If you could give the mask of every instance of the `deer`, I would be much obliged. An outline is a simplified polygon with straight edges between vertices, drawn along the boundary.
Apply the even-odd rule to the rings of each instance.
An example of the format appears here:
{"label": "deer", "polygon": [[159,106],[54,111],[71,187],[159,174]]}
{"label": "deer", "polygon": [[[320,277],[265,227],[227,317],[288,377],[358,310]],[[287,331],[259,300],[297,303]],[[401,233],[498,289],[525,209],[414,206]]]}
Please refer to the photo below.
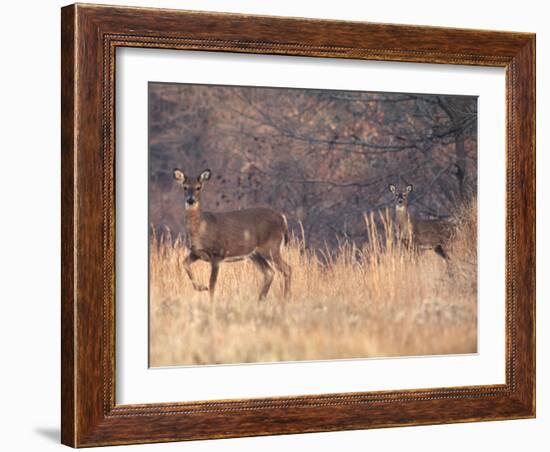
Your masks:
{"label": "deer", "polygon": [[[257,300],[263,301],[268,293],[276,271],[283,275],[283,297],[288,300],[290,294],[291,266],[283,260],[281,253],[282,247],[288,243],[289,235],[287,219],[284,215],[268,208],[249,208],[224,212],[210,212],[202,210],[201,195],[204,184],[211,178],[211,172],[208,168],[195,177],[189,177],[182,169],[174,168],[173,177],[182,190],[185,213],[184,223],[188,238],[189,252],[183,263],[183,267],[196,291],[209,291],[211,301],[213,300],[220,266],[222,262],[234,262],[249,259],[263,275],[263,283]],[[192,271],[192,264],[199,260],[210,262],[211,269],[208,287],[198,283]]]}
{"label": "deer", "polygon": [[408,206],[408,196],[413,190],[413,185],[409,184],[403,189],[397,189],[395,184],[388,184],[389,191],[394,195],[395,211],[395,223],[398,240],[408,248],[414,250],[431,249],[438,255],[448,262],[450,259],[446,251],[446,247],[452,233],[451,223],[447,221],[415,218],[410,214]]}

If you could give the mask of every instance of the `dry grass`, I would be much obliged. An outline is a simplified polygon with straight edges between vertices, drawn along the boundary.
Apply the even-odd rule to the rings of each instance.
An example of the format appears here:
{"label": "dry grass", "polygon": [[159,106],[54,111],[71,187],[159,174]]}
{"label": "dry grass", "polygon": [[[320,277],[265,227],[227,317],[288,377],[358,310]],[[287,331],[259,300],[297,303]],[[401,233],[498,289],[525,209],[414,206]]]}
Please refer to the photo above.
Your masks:
{"label": "dry grass", "polygon": [[[261,275],[250,262],[222,264],[218,281],[216,300],[211,304],[207,292],[195,292],[187,276],[180,269],[177,262],[183,260],[187,252],[180,241],[152,238],[150,263],[150,365],[154,366],[311,360],[460,353],[471,353],[477,350],[477,302],[476,208],[464,208],[457,216],[457,230],[450,251],[452,263],[447,269],[446,262],[431,251],[415,255],[392,241],[390,215],[372,215],[364,218],[371,238],[362,250],[344,241],[333,254],[303,250],[303,240],[293,237],[283,255],[293,268],[291,300],[282,300],[281,276],[277,275],[267,299],[259,304],[257,300]],[[207,284],[209,273],[209,264],[199,262],[193,268],[200,282]]]}

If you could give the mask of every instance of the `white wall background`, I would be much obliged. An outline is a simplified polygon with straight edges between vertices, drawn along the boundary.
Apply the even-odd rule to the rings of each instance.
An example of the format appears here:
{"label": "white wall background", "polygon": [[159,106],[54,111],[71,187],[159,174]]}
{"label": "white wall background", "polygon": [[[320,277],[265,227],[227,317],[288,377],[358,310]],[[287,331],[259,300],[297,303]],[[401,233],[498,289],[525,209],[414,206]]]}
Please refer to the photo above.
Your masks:
{"label": "white wall background", "polygon": [[[0,401],[1,449],[11,451],[22,450],[39,451],[60,449],[59,441],[60,293],[60,201],[60,101],[60,37],[60,8],[65,2],[28,0],[24,2],[6,2],[2,7],[0,88],[1,160],[0,192],[3,217],[0,223],[0,258],[2,289]],[[440,1],[415,1],[359,2],[351,0],[302,2],[283,0],[275,2],[224,0],[183,1],[169,0],[112,0],[119,4],[280,15],[537,32],[537,44],[538,216],[538,275],[544,275],[548,267],[542,257],[550,244],[545,232],[550,226],[549,202],[550,178],[543,175],[550,163],[548,151],[550,132],[541,126],[549,122],[550,86],[550,35],[544,3],[533,0],[484,2],[467,0],[448,6]],[[550,318],[544,299],[550,290],[548,278],[539,278],[537,311],[538,369],[537,419],[531,420],[436,426],[211,441],[122,447],[115,450],[251,451],[312,448],[324,450],[405,449],[411,451],[460,451],[490,448],[501,452],[521,450],[542,451],[549,447],[543,441],[543,432],[550,430],[550,398],[548,394],[549,336],[544,329]]]}

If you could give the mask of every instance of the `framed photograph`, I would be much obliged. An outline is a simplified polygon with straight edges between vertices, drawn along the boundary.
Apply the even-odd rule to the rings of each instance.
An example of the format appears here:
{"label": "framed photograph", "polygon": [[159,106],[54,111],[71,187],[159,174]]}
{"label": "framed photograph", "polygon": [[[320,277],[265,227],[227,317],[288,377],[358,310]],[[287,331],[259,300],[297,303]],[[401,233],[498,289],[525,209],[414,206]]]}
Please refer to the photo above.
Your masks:
{"label": "framed photograph", "polygon": [[535,417],[535,38],[533,34],[76,4],[62,8],[62,443],[77,447],[526,418]]}

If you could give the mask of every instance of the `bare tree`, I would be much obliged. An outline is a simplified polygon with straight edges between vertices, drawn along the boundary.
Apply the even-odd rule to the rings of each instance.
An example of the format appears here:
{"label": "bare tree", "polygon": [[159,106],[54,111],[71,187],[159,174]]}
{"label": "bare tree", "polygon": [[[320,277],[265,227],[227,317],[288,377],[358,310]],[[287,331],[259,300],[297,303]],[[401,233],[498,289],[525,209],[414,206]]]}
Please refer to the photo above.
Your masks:
{"label": "bare tree", "polygon": [[292,228],[297,231],[301,222],[309,245],[315,247],[335,244],[340,236],[360,241],[365,239],[362,214],[389,206],[387,184],[396,180],[415,184],[416,190],[410,206],[422,215],[447,217],[459,203],[475,195],[477,188],[477,102],[475,97],[435,95],[194,85],[150,84],[150,120],[151,222],[168,226],[177,233],[181,228],[181,213],[170,184],[171,169],[176,166],[188,166],[191,172],[207,166],[213,170],[213,183],[220,187],[204,200],[211,210],[228,210],[257,206],[269,206],[285,213]]}

